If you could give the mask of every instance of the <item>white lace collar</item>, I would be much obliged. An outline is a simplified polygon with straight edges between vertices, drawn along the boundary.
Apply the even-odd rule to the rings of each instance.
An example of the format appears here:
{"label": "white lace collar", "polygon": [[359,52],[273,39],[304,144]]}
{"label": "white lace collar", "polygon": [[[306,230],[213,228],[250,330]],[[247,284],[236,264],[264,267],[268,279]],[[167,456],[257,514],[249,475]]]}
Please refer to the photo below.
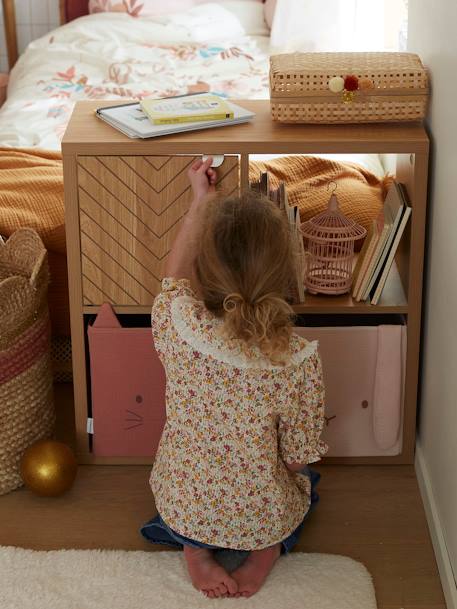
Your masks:
{"label": "white lace collar", "polygon": [[[197,351],[205,355],[209,355],[218,360],[236,367],[251,368],[285,369],[281,366],[273,364],[260,351],[256,357],[249,357],[240,350],[217,336],[223,321],[211,315],[204,309],[204,305],[190,296],[179,296],[171,302],[171,321],[181,339]],[[318,345],[317,341],[309,342],[301,349],[291,355],[290,365],[299,365],[316,351]],[[199,327],[203,320],[213,335],[213,343],[206,337]],[[197,309],[196,305],[200,306],[204,312],[204,318],[196,318]]]}

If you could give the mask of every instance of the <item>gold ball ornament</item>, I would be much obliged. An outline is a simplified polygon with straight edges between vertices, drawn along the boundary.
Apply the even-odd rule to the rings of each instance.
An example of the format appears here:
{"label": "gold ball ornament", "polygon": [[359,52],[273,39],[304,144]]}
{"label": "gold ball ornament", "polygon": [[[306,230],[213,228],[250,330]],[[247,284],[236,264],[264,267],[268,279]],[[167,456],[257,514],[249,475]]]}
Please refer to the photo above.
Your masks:
{"label": "gold ball ornament", "polygon": [[70,489],[75,479],[77,471],[77,461],[71,449],[66,445],[60,442],[49,440],[41,440],[29,446],[21,458],[20,467],[21,476],[25,485],[37,495],[50,497],[61,495]]}

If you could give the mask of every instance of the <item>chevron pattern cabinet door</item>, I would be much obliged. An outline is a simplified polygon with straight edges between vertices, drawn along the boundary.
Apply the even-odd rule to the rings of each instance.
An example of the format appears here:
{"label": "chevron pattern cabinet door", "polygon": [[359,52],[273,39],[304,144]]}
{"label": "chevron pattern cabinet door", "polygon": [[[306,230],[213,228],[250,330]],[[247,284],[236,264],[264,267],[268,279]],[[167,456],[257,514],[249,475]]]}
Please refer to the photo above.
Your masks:
{"label": "chevron pattern cabinet door", "polygon": [[[191,200],[191,191],[186,171],[197,157],[189,156],[78,156],[78,187],[81,245],[81,255],[84,305],[96,305],[106,302],[118,305],[149,305],[160,290],[163,266],[179,227],[180,222],[187,211]],[[227,194],[235,194],[239,186],[238,156],[227,156],[218,170],[218,189]]]}

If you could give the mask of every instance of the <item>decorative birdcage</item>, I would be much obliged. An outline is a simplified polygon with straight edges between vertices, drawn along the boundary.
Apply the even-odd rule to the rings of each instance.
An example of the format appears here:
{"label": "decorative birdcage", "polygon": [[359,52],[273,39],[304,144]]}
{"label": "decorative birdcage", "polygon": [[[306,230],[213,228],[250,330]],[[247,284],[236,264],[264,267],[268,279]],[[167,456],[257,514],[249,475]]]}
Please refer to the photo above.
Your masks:
{"label": "decorative birdcage", "polygon": [[352,282],[352,271],[354,256],[354,242],[366,236],[366,230],[354,221],[348,218],[339,210],[338,199],[333,191],[326,211],[312,218],[301,225],[301,231],[306,241],[306,258],[305,285],[308,291],[313,294],[319,293],[333,295],[344,294],[350,290]]}

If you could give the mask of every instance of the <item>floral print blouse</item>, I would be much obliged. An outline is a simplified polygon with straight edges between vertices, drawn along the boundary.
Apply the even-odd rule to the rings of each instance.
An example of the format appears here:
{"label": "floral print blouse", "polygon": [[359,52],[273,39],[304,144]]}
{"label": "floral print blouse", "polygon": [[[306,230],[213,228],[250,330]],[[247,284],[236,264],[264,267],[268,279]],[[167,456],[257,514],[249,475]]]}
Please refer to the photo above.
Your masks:
{"label": "floral print blouse", "polygon": [[164,278],[162,291],[155,299],[152,311],[152,328],[155,347],[165,368],[167,380],[166,398],[167,418],[150,478],[157,508],[164,521],[178,533],[193,540],[225,548],[252,550],[267,547],[283,540],[300,524],[310,505],[310,484],[307,476],[290,472],[284,462],[308,464],[319,460],[327,448],[320,438],[324,420],[324,393],[321,365],[316,342],[311,343],[296,334],[291,335],[291,361],[284,366],[273,365],[255,346],[243,352],[239,341],[223,339],[221,332],[223,320],[213,316],[196,297],[187,279]]}

